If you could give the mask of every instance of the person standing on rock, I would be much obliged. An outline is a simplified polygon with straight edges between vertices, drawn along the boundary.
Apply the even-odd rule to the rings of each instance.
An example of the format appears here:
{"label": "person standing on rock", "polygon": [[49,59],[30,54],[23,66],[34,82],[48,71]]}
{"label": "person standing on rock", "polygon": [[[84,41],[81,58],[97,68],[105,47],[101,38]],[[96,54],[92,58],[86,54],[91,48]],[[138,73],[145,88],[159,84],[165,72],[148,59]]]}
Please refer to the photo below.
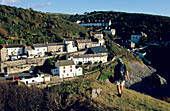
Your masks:
{"label": "person standing on rock", "polygon": [[125,83],[125,79],[127,75],[128,81],[130,79],[129,76],[126,66],[125,64],[124,66],[122,59],[120,58],[117,59],[118,64],[115,66],[114,73],[115,85],[117,85],[118,97],[121,97],[121,94],[123,90],[123,86]]}

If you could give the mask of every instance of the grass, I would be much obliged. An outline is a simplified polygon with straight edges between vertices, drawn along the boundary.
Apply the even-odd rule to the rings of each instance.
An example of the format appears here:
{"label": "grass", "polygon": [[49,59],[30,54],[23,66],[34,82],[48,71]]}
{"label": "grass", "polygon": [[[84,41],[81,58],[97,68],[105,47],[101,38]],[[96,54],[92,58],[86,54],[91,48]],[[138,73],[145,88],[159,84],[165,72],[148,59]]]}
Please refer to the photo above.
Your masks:
{"label": "grass", "polygon": [[[159,110],[166,111],[170,110],[170,104],[166,102],[156,99],[144,94],[139,93],[135,91],[127,89],[124,89],[122,96],[122,98],[119,98],[117,95],[117,90],[115,85],[108,82],[102,83],[96,82],[91,83],[92,86],[90,87],[98,88],[102,88],[102,94],[100,95],[96,98],[94,100],[101,104],[105,104],[108,107],[115,109],[115,108],[119,110],[152,110]],[[101,107],[103,106],[98,106]]]}

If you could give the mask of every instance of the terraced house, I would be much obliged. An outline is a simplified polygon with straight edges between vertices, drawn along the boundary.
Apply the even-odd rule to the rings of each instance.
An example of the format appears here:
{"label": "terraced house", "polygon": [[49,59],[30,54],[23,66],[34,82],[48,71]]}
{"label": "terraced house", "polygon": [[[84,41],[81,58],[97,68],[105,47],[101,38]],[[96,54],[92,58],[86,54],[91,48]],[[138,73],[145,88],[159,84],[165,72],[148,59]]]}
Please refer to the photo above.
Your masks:
{"label": "terraced house", "polygon": [[61,78],[65,78],[78,76],[84,74],[82,72],[82,68],[80,67],[76,69],[76,67],[73,61],[71,60],[59,60],[61,61],[57,61],[51,70],[51,72],[53,75],[57,75]]}

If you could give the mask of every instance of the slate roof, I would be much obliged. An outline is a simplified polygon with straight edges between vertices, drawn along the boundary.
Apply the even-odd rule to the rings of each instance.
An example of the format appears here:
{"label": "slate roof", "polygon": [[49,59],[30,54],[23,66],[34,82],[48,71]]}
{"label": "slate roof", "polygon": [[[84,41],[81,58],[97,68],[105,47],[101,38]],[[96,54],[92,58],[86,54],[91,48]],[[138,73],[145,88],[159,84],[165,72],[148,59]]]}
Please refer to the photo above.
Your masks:
{"label": "slate roof", "polygon": [[71,60],[62,60],[58,61],[59,66],[66,66],[71,65],[75,65],[73,61]]}
{"label": "slate roof", "polygon": [[88,52],[95,53],[107,53],[106,48],[103,46],[99,46],[95,47],[92,47],[88,49]]}
{"label": "slate roof", "polygon": [[103,57],[103,55],[97,54],[86,54],[84,55],[75,55],[71,57],[76,58],[83,58],[96,57]]}
{"label": "slate roof", "polygon": [[66,45],[63,43],[50,43],[46,46],[55,46],[62,45]]}
{"label": "slate roof", "polygon": [[33,48],[31,47],[26,47],[26,50],[33,50]]}
{"label": "slate roof", "polygon": [[47,47],[46,44],[33,44],[32,46],[35,48],[42,47]]}
{"label": "slate roof", "polygon": [[93,41],[89,40],[76,40],[77,43],[91,43]]}
{"label": "slate roof", "polygon": [[5,45],[5,48],[10,48],[19,47],[23,47],[23,45],[17,44],[8,44],[10,45]]}

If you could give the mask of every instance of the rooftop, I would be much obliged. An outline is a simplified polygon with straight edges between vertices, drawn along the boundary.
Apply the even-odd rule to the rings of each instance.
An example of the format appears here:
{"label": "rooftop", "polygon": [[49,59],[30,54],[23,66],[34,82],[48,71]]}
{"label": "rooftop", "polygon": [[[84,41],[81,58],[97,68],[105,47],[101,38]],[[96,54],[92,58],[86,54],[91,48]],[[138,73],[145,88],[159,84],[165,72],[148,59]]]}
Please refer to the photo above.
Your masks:
{"label": "rooftop", "polygon": [[86,54],[84,55],[75,55],[71,57],[76,58],[83,58],[96,57],[103,57],[103,55],[97,54]]}
{"label": "rooftop", "polygon": [[[5,45],[5,48],[10,48],[19,47],[23,47],[23,45],[17,44],[8,44],[10,45]],[[2,46],[3,48],[3,45]]]}
{"label": "rooftop", "polygon": [[35,48],[40,47],[47,47],[46,44],[33,44],[32,46]]}
{"label": "rooftop", "polygon": [[91,43],[93,41],[89,40],[76,40],[77,43]]}
{"label": "rooftop", "polygon": [[107,53],[106,48],[103,46],[98,46],[96,47],[92,47],[87,50],[91,52],[94,53]]}
{"label": "rooftop", "polygon": [[71,65],[75,65],[73,61],[71,60],[62,60],[58,61],[59,66],[64,66]]}
{"label": "rooftop", "polygon": [[65,45],[65,44],[61,42],[62,43],[48,43],[47,47],[48,46],[56,46],[61,45]]}

